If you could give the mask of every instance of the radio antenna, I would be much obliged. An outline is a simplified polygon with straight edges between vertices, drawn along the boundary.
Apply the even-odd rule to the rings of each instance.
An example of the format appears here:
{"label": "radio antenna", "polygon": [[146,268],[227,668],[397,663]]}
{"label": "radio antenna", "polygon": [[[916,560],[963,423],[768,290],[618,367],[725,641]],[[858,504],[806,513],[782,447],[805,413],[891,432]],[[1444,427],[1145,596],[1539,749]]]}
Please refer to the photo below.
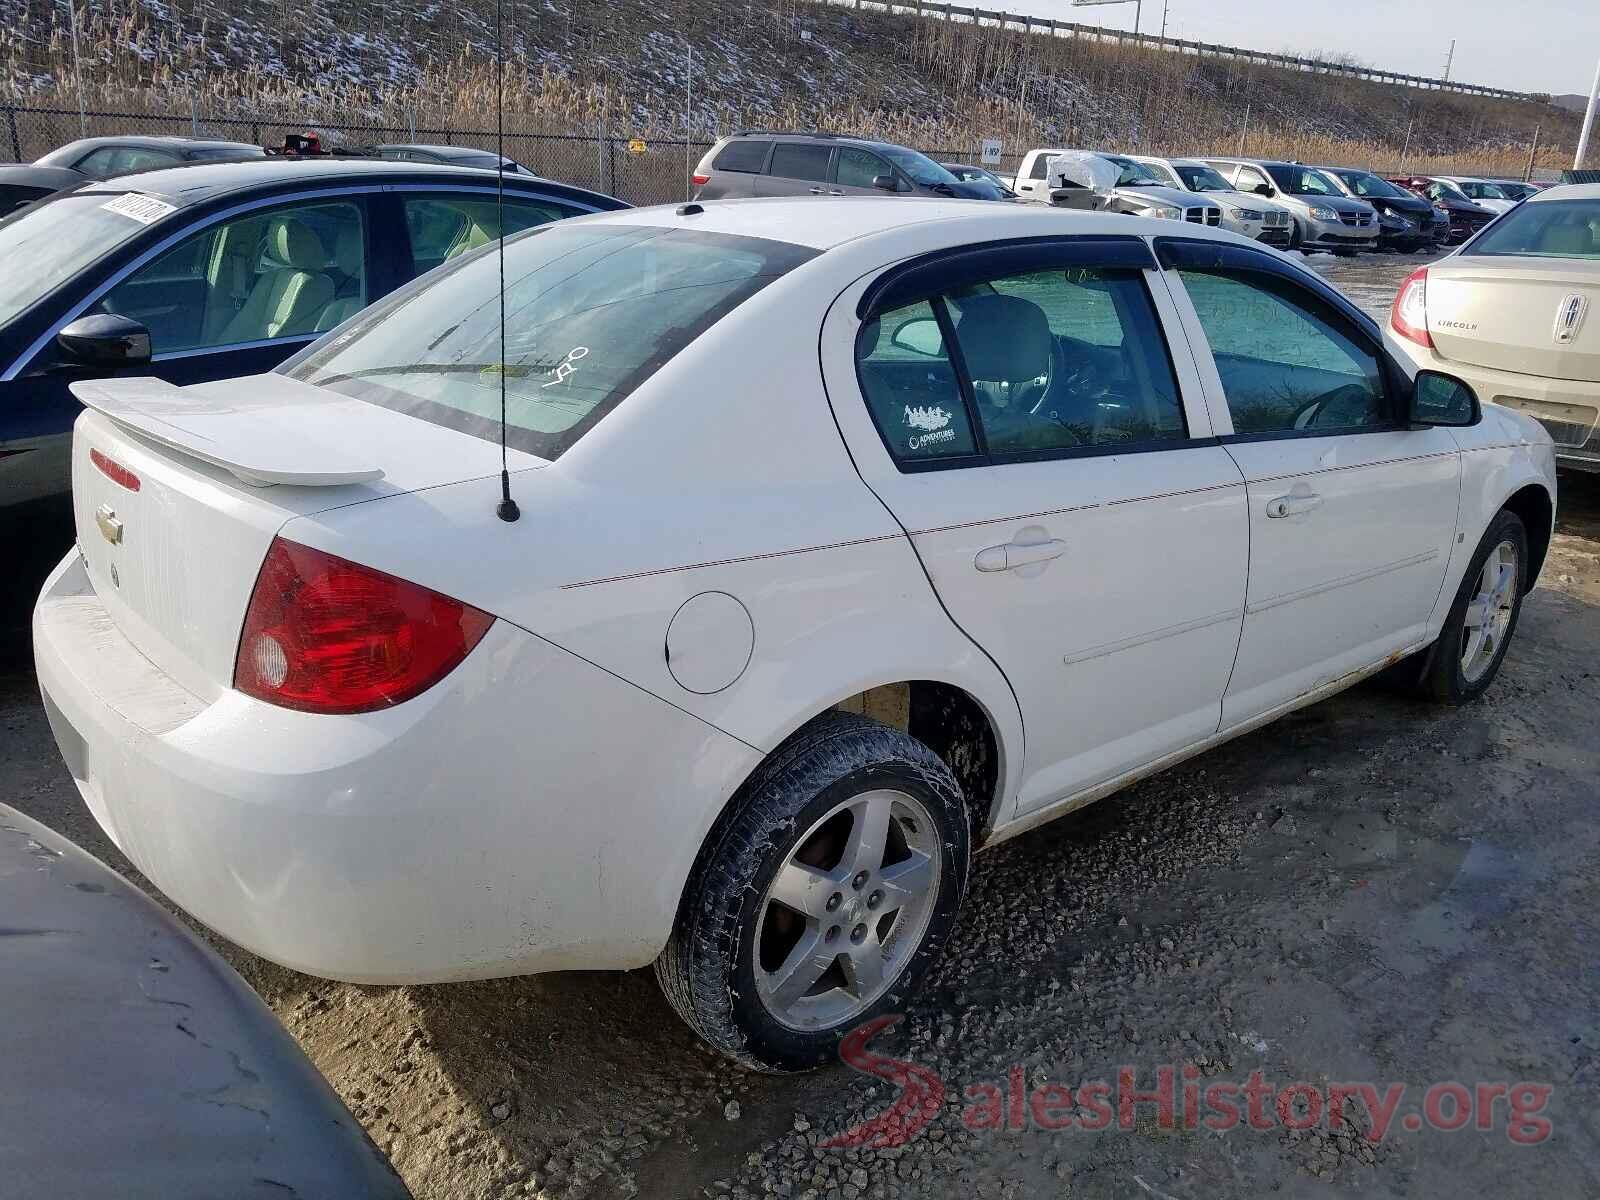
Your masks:
{"label": "radio antenna", "polygon": [[511,495],[507,455],[507,392],[505,270],[504,175],[505,170],[503,109],[504,105],[504,55],[503,18],[504,0],[496,0],[496,51],[495,70],[497,90],[496,115],[496,206],[498,271],[500,431],[502,497],[497,508],[497,516],[507,523],[519,520],[520,509]]}

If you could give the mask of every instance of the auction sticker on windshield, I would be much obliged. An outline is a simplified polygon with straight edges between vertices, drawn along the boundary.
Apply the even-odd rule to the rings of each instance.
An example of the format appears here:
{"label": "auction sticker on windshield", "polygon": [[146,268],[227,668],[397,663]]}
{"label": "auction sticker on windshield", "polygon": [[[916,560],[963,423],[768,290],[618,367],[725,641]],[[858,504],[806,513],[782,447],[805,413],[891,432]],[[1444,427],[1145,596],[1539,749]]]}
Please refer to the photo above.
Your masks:
{"label": "auction sticker on windshield", "polygon": [[176,211],[176,206],[154,197],[135,193],[127,193],[101,205],[103,209],[120,214],[145,225],[150,225]]}

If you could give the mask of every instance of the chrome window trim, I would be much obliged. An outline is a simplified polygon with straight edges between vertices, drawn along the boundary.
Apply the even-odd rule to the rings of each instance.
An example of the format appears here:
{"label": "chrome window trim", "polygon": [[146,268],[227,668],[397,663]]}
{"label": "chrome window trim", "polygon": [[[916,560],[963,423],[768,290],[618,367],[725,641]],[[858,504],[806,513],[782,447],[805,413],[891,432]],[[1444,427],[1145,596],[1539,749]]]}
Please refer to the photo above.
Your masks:
{"label": "chrome window trim", "polygon": [[296,343],[308,343],[322,336],[322,331],[317,332],[286,335],[276,338],[257,339],[243,342],[223,344],[179,350],[153,355],[149,361],[153,363],[185,359],[225,351],[238,351],[277,346],[284,346]]}

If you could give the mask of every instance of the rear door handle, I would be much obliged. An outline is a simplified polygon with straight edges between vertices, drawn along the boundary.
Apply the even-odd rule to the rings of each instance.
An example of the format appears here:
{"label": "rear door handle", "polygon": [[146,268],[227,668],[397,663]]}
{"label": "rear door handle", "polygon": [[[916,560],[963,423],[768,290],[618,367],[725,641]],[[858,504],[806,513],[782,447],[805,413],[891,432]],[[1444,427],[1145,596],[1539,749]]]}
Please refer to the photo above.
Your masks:
{"label": "rear door handle", "polygon": [[1027,565],[1045,562],[1061,556],[1067,549],[1066,543],[1058,538],[1042,542],[1029,544],[1008,543],[983,549],[975,556],[975,567],[979,572],[990,573],[1011,570]]}
{"label": "rear door handle", "polygon": [[811,187],[808,193],[815,195],[822,195],[827,194],[827,189],[820,187]]}
{"label": "rear door handle", "polygon": [[1266,506],[1266,516],[1270,518],[1281,518],[1311,511],[1322,504],[1322,496],[1308,492],[1306,493],[1293,493],[1270,500]]}

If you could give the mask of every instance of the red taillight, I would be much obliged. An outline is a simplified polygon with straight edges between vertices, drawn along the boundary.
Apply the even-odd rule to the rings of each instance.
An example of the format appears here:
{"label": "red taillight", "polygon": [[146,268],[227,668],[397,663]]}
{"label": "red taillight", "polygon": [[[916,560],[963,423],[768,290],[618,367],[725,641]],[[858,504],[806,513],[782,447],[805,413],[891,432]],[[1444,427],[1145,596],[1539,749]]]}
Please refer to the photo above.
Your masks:
{"label": "red taillight", "polygon": [[710,178],[710,174],[702,174],[696,173],[691,176],[693,185],[698,187],[703,186],[709,182]]}
{"label": "red taillight", "polygon": [[345,714],[371,711],[401,703],[425,691],[455,668],[481,639],[495,619],[491,615],[420,586],[279,537],[272,542],[249,601],[235,665],[234,687],[243,693],[282,707],[310,712]]}
{"label": "red taillight", "polygon": [[141,483],[138,476],[97,449],[90,448],[90,457],[92,464],[107,477],[125,489],[136,492],[140,490]]}
{"label": "red taillight", "polygon": [[1396,294],[1391,311],[1391,325],[1398,334],[1426,348],[1433,349],[1434,344],[1427,327],[1426,292],[1428,267],[1420,267],[1407,277]]}

